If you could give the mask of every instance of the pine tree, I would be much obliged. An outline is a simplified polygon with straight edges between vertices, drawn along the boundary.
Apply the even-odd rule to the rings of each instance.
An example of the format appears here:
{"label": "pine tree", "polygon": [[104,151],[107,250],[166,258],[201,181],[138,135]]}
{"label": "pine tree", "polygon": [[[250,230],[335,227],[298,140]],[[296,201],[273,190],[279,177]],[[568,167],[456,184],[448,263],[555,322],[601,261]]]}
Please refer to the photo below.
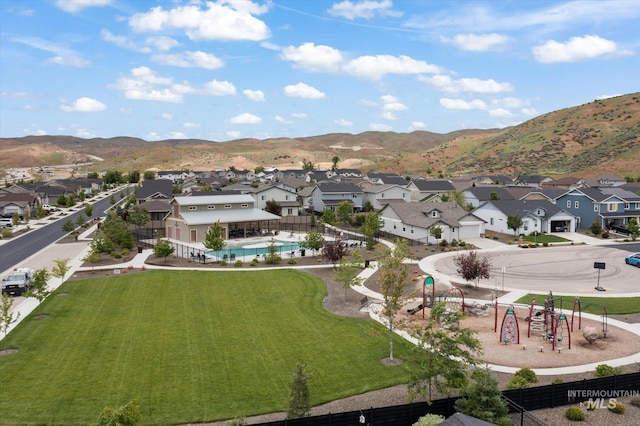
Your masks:
{"label": "pine tree", "polygon": [[467,388],[467,397],[459,399],[455,403],[455,407],[457,411],[470,416],[493,423],[500,426],[509,426],[512,424],[508,416],[508,409],[506,401],[502,399],[497,380],[492,377],[488,369],[477,369],[472,374],[473,383]]}
{"label": "pine tree", "polygon": [[306,366],[305,364],[297,363],[290,386],[290,391],[288,404],[287,417],[289,419],[309,416],[311,408],[308,382],[311,377],[305,370]]}

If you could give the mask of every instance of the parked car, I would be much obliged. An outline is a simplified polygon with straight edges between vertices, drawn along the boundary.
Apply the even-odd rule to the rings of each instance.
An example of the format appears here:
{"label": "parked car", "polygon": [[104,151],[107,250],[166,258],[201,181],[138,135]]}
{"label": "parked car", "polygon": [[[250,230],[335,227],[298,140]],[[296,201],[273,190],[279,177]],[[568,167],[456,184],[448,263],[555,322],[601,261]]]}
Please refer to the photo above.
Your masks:
{"label": "parked car", "polygon": [[42,207],[46,212],[53,212],[58,210],[57,208],[48,204],[43,204]]}
{"label": "parked car", "polygon": [[640,253],[635,253],[625,258],[625,263],[629,265],[635,266],[640,268]]}
{"label": "parked car", "polygon": [[12,228],[13,226],[12,219],[8,218],[0,218],[0,228]]}
{"label": "parked car", "polygon": [[2,280],[2,294],[6,293],[20,296],[31,287],[31,280],[32,280],[34,271],[29,268],[18,268],[11,272],[6,278]]}

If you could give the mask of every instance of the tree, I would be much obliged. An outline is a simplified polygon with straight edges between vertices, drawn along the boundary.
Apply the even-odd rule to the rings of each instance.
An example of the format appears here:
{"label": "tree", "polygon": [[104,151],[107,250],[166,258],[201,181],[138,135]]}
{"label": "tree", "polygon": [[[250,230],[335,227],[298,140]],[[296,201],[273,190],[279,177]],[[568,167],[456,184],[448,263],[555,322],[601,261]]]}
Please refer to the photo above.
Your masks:
{"label": "tree", "polygon": [[309,386],[308,383],[311,377],[311,375],[306,372],[306,364],[297,363],[295,368],[290,386],[287,414],[288,419],[304,417],[309,416],[311,409]]}
{"label": "tree", "polygon": [[12,216],[12,225],[14,226],[18,226],[20,223],[20,215],[16,212],[14,212]]}
{"label": "tree", "polygon": [[389,326],[389,336],[390,354],[389,358],[393,361],[393,333],[396,315],[404,303],[405,299],[404,293],[411,281],[407,279],[409,274],[407,265],[403,263],[408,254],[408,246],[406,241],[398,239],[394,239],[394,249],[387,251],[379,261],[379,273],[378,284],[384,300],[383,315],[387,318]]}
{"label": "tree", "polygon": [[6,353],[6,343],[7,341],[6,336],[11,325],[12,324],[17,321],[20,316],[19,312],[15,313],[11,312],[11,308],[14,302],[14,298],[9,295],[8,293],[2,294],[2,302],[0,306],[0,329],[2,330],[4,339],[4,349]]}
{"label": "tree", "polygon": [[128,182],[134,184],[138,183],[140,180],[140,174],[139,170],[132,170],[134,171],[130,171],[128,175]]}
{"label": "tree", "polygon": [[595,235],[599,235],[602,231],[602,226],[599,222],[595,221],[591,224],[590,230],[591,228],[591,232]]}
{"label": "tree", "polygon": [[627,228],[630,233],[631,240],[635,242],[638,237],[638,232],[640,227],[636,218],[631,218],[628,223]]}
{"label": "tree", "polygon": [[301,248],[312,250],[314,257],[317,250],[320,250],[324,245],[324,238],[321,233],[315,230],[310,230],[305,236],[303,240],[299,244]]}
{"label": "tree", "polygon": [[326,207],[323,211],[322,217],[321,219],[323,223],[335,226],[337,222],[336,216],[334,211]]}
{"label": "tree", "polygon": [[476,287],[478,287],[480,279],[489,279],[491,276],[491,261],[486,257],[478,258],[476,251],[471,251],[466,254],[462,252],[454,257],[454,263],[457,268],[457,273],[465,279],[465,280],[474,282]]}
{"label": "tree", "polygon": [[329,261],[335,266],[341,259],[349,254],[346,243],[339,238],[335,240],[335,242],[330,244],[326,244],[323,248],[321,253],[324,258]]}
{"label": "tree", "polygon": [[102,236],[112,242],[113,245],[121,248],[132,249],[135,245],[135,241],[133,235],[126,222],[114,212],[110,212],[102,223],[100,230]]}
{"label": "tree", "polygon": [[211,250],[218,251],[222,250],[226,244],[223,238],[223,230],[219,220],[211,226],[207,231],[203,244],[206,248]]}
{"label": "tree", "polygon": [[47,282],[50,277],[49,271],[45,268],[41,268],[34,271],[31,282],[32,287],[25,293],[25,297],[33,297],[37,299],[40,304],[51,292],[48,288],[48,284]]}
{"label": "tree", "polygon": [[256,166],[254,169],[254,173],[257,175],[264,172],[265,170],[266,169],[262,166]]}
{"label": "tree", "polygon": [[464,389],[467,384],[465,370],[476,363],[475,356],[481,353],[481,343],[476,337],[476,332],[469,328],[460,328],[458,325],[463,316],[462,312],[447,310],[445,303],[435,303],[432,308],[427,323],[421,328],[417,328],[411,333],[419,342],[416,348],[420,355],[409,368],[410,374],[409,389],[413,396],[420,394],[430,401],[432,397],[432,385],[438,392],[449,395],[451,391]]}
{"label": "tree", "polygon": [[360,230],[365,237],[366,241],[366,248],[372,251],[375,246],[375,237],[379,230],[381,229],[382,225],[379,212],[371,212],[366,215],[364,223],[360,228]]}
{"label": "tree", "polygon": [[488,369],[475,369],[471,376],[473,382],[468,388],[466,397],[456,400],[455,407],[457,411],[500,426],[508,426],[512,424],[508,414],[508,407],[506,401],[502,399],[497,380],[492,377]]}
{"label": "tree", "polygon": [[119,411],[112,408],[108,407],[103,410],[98,419],[97,426],[136,426],[141,424],[142,420],[141,408],[137,399],[134,399],[127,404],[120,407]]}
{"label": "tree", "polygon": [[83,213],[80,213],[77,218],[76,221],[76,225],[79,227],[81,227],[85,225],[86,221],[86,219]]}
{"label": "tree", "polygon": [[436,225],[429,227],[429,232],[431,236],[432,236],[436,239],[436,243],[442,236],[443,231],[441,227],[437,225]]}
{"label": "tree", "polygon": [[112,205],[116,204],[116,200],[114,195],[112,194],[109,199],[110,206],[111,205]]}
{"label": "tree", "polygon": [[268,252],[265,256],[265,262],[268,264],[275,264],[279,263],[282,259],[278,252],[278,247],[275,241],[272,237],[268,246]]}
{"label": "tree", "polygon": [[500,200],[500,198],[498,194],[494,191],[493,190],[490,194],[490,200]]}
{"label": "tree", "polygon": [[303,170],[309,172],[309,171],[313,171],[315,167],[313,163],[305,158],[303,160],[303,164],[302,166]]}
{"label": "tree", "polygon": [[143,227],[151,221],[151,216],[146,208],[137,205],[127,211],[126,222],[133,224],[137,233],[141,227]]}
{"label": "tree", "polygon": [[78,236],[78,232],[76,230],[76,226],[71,220],[67,220],[62,224],[61,229],[65,232],[71,234],[73,234],[76,240],[77,240]]}
{"label": "tree", "polygon": [[341,159],[337,156],[334,156],[332,159],[332,169],[334,172],[337,168],[338,163],[340,160]]}
{"label": "tree", "polygon": [[280,216],[281,214],[282,209],[279,203],[273,199],[271,200],[266,201],[265,210],[266,211],[273,214]]}
{"label": "tree", "polygon": [[143,179],[146,180],[155,180],[156,178],[156,172],[152,170],[146,170],[143,174]]}
{"label": "tree", "polygon": [[341,258],[338,266],[334,271],[334,277],[335,281],[342,283],[345,293],[345,299],[346,301],[348,289],[354,286],[362,284],[362,278],[357,277],[364,264],[364,260],[358,251],[354,251],[352,260],[348,260],[345,256]]}
{"label": "tree", "polygon": [[69,258],[65,258],[63,259],[54,259],[55,266],[52,269],[51,273],[54,277],[59,278],[64,282],[65,277],[67,273],[71,268],[69,264]]}
{"label": "tree", "polygon": [[60,194],[57,199],[57,201],[56,201],[59,206],[67,206],[68,201],[66,196],[64,195],[66,194]]}
{"label": "tree", "polygon": [[164,257],[164,261],[166,264],[166,258],[175,251],[175,249],[172,244],[168,240],[164,239],[159,239],[154,247],[154,254],[159,257]]}
{"label": "tree", "polygon": [[339,203],[336,209],[336,214],[338,222],[348,224],[346,223],[351,223],[353,214],[353,205],[351,202],[344,200]]}
{"label": "tree", "polygon": [[94,171],[90,171],[88,172],[87,173],[87,178],[90,179],[98,179],[99,177],[99,176],[98,172]]}
{"label": "tree", "polygon": [[508,229],[512,229],[514,232],[514,237],[517,237],[517,233],[519,229],[523,225],[523,221],[521,217],[517,215],[509,215],[507,218],[507,225]]}
{"label": "tree", "polygon": [[417,422],[412,425],[413,426],[436,426],[441,424],[445,419],[443,416],[430,413],[420,417]]}
{"label": "tree", "polygon": [[86,203],[84,206],[83,210],[85,215],[89,218],[91,218],[93,215],[93,205]]}

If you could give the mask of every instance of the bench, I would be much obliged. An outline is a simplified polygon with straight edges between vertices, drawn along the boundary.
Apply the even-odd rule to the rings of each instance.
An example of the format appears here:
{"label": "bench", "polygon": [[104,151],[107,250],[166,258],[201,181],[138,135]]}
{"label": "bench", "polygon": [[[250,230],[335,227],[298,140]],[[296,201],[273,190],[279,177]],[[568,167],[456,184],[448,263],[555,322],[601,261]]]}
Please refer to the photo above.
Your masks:
{"label": "bench", "polygon": [[362,309],[363,308],[367,307],[372,303],[367,296],[364,296],[360,301]]}

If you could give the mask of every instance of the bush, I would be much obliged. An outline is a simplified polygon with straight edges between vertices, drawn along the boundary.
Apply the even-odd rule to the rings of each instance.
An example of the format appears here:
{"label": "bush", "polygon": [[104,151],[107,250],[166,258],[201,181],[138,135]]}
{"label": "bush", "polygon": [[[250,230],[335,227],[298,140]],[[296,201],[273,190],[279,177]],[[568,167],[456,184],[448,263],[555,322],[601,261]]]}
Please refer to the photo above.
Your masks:
{"label": "bush", "polygon": [[251,266],[255,266],[259,264],[259,263],[258,259],[255,258],[251,260],[249,264]]}
{"label": "bush", "polygon": [[622,369],[619,367],[613,367],[606,364],[601,364],[596,367],[596,369],[594,375],[597,377],[603,377],[617,375],[622,374]]}
{"label": "bush", "polygon": [[521,389],[528,388],[529,386],[529,382],[524,377],[518,376],[514,376],[508,384],[507,387],[509,389]]}
{"label": "bush", "polygon": [[120,259],[122,258],[122,254],[118,252],[112,252],[111,254],[114,259]]}
{"label": "bush", "polygon": [[297,263],[295,259],[291,258],[293,259],[289,259],[287,263],[291,265],[295,265]]}
{"label": "bush", "polygon": [[624,414],[626,410],[626,406],[622,403],[617,401],[613,407],[609,406],[608,407],[609,411],[610,411],[617,414]]}
{"label": "bush", "polygon": [[585,421],[586,419],[586,415],[580,407],[574,406],[568,408],[565,412],[565,417],[570,420],[575,421]]}
{"label": "bush", "polygon": [[242,260],[238,259],[234,264],[235,267],[239,267],[243,266],[243,264]]}
{"label": "bush", "polygon": [[599,235],[602,231],[602,226],[597,222],[593,222],[590,227],[591,231],[594,235]]}
{"label": "bush", "polygon": [[445,419],[443,416],[435,414],[427,414],[425,415],[420,417],[417,422],[412,425],[414,426],[436,426],[441,424]]}
{"label": "bush", "polygon": [[122,256],[128,256],[130,254],[130,250],[127,248],[123,248],[121,251]]}
{"label": "bush", "polygon": [[14,235],[13,234],[12,230],[4,228],[1,233],[3,239],[4,238],[10,238]]}
{"label": "bush", "polygon": [[603,233],[602,231],[601,237],[604,239],[608,239],[610,235],[609,232],[610,231],[604,231]]}
{"label": "bush", "polygon": [[564,380],[561,378],[556,378],[552,380],[551,384],[559,384],[564,383]]}
{"label": "bush", "polygon": [[524,367],[526,368],[522,368],[515,373],[513,377],[521,377],[525,379],[528,383],[537,383],[538,381],[537,377],[535,372],[529,368]]}
{"label": "bush", "polygon": [[220,263],[221,266],[226,266],[228,264],[226,260],[222,260]]}
{"label": "bush", "polygon": [[640,407],[640,397],[634,397],[630,399],[630,404],[637,407]]}

